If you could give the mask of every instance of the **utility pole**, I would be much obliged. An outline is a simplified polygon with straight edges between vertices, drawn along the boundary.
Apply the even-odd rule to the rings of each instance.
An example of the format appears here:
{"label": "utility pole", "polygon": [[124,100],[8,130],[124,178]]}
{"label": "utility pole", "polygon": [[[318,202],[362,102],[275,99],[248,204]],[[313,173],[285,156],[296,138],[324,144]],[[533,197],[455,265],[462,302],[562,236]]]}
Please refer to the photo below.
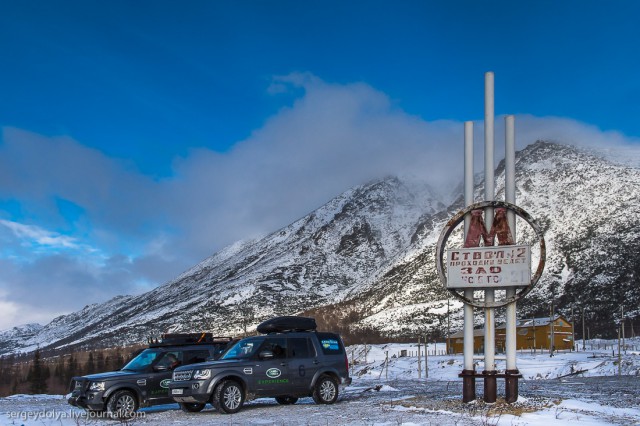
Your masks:
{"label": "utility pole", "polygon": [[622,337],[622,347],[625,351],[626,354],[625,337],[625,324],[624,309],[622,304],[621,307],[621,317]]}
{"label": "utility pole", "polygon": [[582,310],[582,340],[583,344],[582,348],[584,352],[586,349],[586,343],[585,324],[585,309],[583,305]]}
{"label": "utility pole", "polygon": [[418,359],[418,377],[420,380],[421,376],[421,360],[420,341],[420,336],[418,336],[418,351],[417,355]]}
{"label": "utility pole", "polygon": [[572,305],[571,312],[571,318],[572,324],[571,322],[572,330],[572,350],[574,350],[576,349],[575,340],[575,323],[574,308]]}
{"label": "utility pole", "polygon": [[446,348],[448,353],[451,351],[450,346],[451,348],[450,337],[451,334],[450,329],[450,299],[448,295],[447,297],[447,343]]}
{"label": "utility pole", "polygon": [[[428,379],[428,343],[427,345],[428,339],[426,335],[424,340],[425,342],[425,361],[424,359],[425,365],[425,379]],[[437,349],[437,344],[436,347]]]}
{"label": "utility pole", "polygon": [[533,340],[534,354],[538,353],[537,352],[536,333],[536,319],[535,317],[532,319],[533,323]]}
{"label": "utility pole", "polygon": [[549,347],[550,353],[550,357],[553,357],[554,351],[555,336],[554,335],[554,299],[552,295],[552,301],[550,309],[551,310],[551,314],[549,323],[550,329],[550,342]]}
{"label": "utility pole", "polygon": [[388,380],[388,364],[389,362],[388,351],[385,351],[385,380]]}
{"label": "utility pole", "polygon": [[621,331],[619,326],[618,331],[618,376],[621,376],[622,359],[621,354]]}

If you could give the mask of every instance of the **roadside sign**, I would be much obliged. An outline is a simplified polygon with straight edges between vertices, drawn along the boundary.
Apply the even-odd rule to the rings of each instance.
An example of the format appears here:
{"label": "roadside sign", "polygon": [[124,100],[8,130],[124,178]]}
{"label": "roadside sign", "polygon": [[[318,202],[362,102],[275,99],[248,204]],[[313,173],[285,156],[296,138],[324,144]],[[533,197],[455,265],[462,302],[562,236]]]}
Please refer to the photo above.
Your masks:
{"label": "roadside sign", "polygon": [[531,285],[531,251],[528,245],[509,245],[507,246],[497,246],[448,249],[446,265],[447,269],[447,288],[476,288],[480,289],[487,288],[524,287]]}

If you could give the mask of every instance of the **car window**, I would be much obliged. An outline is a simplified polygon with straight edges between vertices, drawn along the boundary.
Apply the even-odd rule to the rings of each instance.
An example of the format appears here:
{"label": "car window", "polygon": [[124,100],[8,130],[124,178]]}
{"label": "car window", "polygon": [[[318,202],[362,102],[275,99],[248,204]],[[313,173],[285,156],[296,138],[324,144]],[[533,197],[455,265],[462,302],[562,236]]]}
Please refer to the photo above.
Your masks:
{"label": "car window", "polygon": [[310,342],[308,338],[288,338],[289,352],[289,357],[294,358],[309,358],[315,356],[315,353],[312,353],[310,347],[311,347]]}
{"label": "car window", "polygon": [[286,358],[287,354],[287,338],[267,338],[263,343],[260,348],[259,353],[265,350],[269,350],[273,352],[275,360],[276,359]]}
{"label": "car window", "polygon": [[343,353],[342,344],[338,336],[330,333],[316,333],[321,345],[322,350],[325,355],[339,354]]}
{"label": "car window", "polygon": [[163,367],[169,369],[173,369],[183,364],[183,355],[182,351],[178,351],[174,350],[174,351],[165,352],[158,362],[155,366],[155,368],[159,367]]}
{"label": "car window", "polygon": [[186,351],[184,355],[184,364],[190,364],[202,362],[205,362],[210,355],[208,350],[198,350],[196,351]]}
{"label": "car window", "polygon": [[156,349],[146,349],[143,351],[128,363],[121,369],[125,370],[138,371],[142,371],[151,366],[162,353],[162,352]]}
{"label": "car window", "polygon": [[231,347],[231,348],[220,358],[224,360],[229,359],[244,359],[252,357],[253,355],[257,353],[258,348],[262,342],[264,338],[259,337],[257,338],[248,338],[241,340]]}

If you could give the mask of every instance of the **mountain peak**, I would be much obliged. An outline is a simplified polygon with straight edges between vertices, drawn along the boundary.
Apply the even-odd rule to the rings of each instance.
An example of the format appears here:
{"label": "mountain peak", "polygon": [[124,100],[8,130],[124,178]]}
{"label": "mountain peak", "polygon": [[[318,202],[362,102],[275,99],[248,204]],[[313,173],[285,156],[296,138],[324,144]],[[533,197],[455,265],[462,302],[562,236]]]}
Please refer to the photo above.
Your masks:
{"label": "mountain peak", "polygon": [[[435,245],[443,225],[460,206],[454,203],[447,206],[437,199],[429,183],[389,176],[350,189],[297,221],[261,238],[239,242],[225,248],[164,285],[142,295],[119,297],[55,319],[45,326],[0,333],[0,353],[32,350],[36,347],[112,346],[137,343],[164,331],[209,331],[230,336],[244,332],[241,324],[254,324],[271,316],[313,312],[319,319],[347,333],[360,329],[373,330],[384,334],[406,336],[429,332],[435,336],[443,333],[448,299],[435,270]],[[610,325],[615,306],[623,302],[636,307],[640,305],[640,293],[633,277],[640,275],[640,266],[634,256],[640,252],[640,169],[617,165],[577,148],[546,141],[538,141],[517,153],[517,203],[543,224],[547,246],[547,267],[538,286],[519,307],[521,315],[547,313],[550,292],[554,293],[560,310],[574,306],[589,306],[594,334],[600,322]],[[503,196],[504,176],[499,166],[496,179],[497,199]],[[460,305],[452,304],[454,326],[460,318]]]}

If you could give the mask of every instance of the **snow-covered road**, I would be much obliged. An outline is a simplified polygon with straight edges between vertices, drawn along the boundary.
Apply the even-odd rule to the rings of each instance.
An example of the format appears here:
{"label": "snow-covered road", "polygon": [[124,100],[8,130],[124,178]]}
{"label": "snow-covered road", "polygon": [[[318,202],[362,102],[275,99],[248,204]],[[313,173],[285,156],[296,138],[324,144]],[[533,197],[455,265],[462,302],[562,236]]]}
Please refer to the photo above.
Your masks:
{"label": "snow-covered road", "polygon": [[[272,399],[260,399],[250,402],[236,415],[222,415],[210,407],[198,414],[182,413],[176,405],[165,405],[142,410],[140,418],[133,420],[129,424],[178,425],[384,425],[528,425],[568,424],[593,425],[640,425],[640,378],[629,376],[616,377],[593,377],[552,380],[521,381],[520,398],[516,404],[509,405],[499,401],[492,405],[479,401],[469,404],[461,403],[461,381],[419,380],[383,380],[359,379],[344,392],[339,402],[329,406],[316,405],[309,397],[292,406],[280,406]],[[39,395],[21,395],[0,399],[0,425],[80,425],[117,424],[112,420],[88,419],[83,411],[68,406],[61,396]],[[477,394],[482,396],[482,385],[478,381]],[[503,389],[500,384],[498,391],[503,396]],[[379,390],[370,389],[382,385]]]}

